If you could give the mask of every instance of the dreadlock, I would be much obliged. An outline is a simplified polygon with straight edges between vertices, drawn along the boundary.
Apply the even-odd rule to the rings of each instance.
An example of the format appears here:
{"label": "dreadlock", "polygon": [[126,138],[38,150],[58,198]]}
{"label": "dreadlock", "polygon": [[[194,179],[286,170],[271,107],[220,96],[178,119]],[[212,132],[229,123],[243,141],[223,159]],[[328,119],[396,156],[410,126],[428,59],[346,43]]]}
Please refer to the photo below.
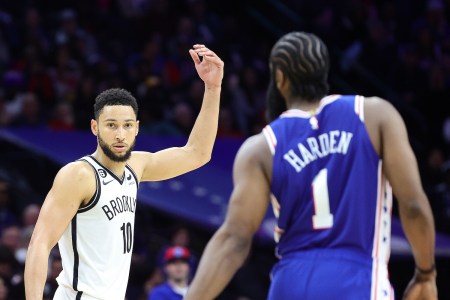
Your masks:
{"label": "dreadlock", "polygon": [[[329,56],[327,48],[323,41],[314,34],[303,32],[292,32],[285,35],[278,40],[272,49],[270,57],[270,63],[272,67],[271,81],[273,86],[275,79],[274,73],[276,69],[279,69],[287,76],[291,83],[291,93],[293,97],[298,97],[304,100],[309,101],[320,99],[328,94],[329,86],[327,81],[329,68]],[[268,94],[268,102],[273,101]],[[272,95],[276,91],[271,91]],[[269,112],[269,116],[274,113]],[[278,94],[277,98],[282,97]]]}

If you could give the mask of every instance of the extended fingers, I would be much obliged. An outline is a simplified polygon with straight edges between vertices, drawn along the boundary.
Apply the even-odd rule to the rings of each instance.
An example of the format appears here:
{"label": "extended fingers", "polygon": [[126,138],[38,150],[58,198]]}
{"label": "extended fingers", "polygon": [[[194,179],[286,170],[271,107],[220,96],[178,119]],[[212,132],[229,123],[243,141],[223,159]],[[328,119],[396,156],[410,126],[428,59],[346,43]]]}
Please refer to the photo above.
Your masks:
{"label": "extended fingers", "polygon": [[207,54],[202,57],[207,61],[210,62],[218,66],[223,67],[224,63],[220,58],[211,51],[213,53],[210,55]]}
{"label": "extended fingers", "polygon": [[203,58],[212,63],[223,66],[223,62],[212,50],[208,49],[205,45],[201,44],[195,44],[197,45],[193,45],[193,49],[189,50],[191,56],[196,64],[202,63],[199,57],[199,56],[203,57]]}
{"label": "extended fingers", "polygon": [[195,64],[200,64],[201,62],[201,61],[198,55],[194,50],[190,49],[189,52]]}

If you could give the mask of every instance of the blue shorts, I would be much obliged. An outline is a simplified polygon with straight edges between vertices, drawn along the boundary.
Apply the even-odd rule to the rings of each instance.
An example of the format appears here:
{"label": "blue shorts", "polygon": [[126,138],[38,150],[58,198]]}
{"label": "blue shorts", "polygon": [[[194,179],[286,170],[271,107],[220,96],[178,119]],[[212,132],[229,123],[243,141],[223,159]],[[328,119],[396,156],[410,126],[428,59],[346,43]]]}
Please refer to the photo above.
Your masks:
{"label": "blue shorts", "polygon": [[270,300],[298,299],[307,300],[335,299],[358,300],[372,299],[383,300],[394,299],[394,292],[388,278],[387,267],[386,263],[373,263],[371,258],[364,257],[355,252],[338,250],[327,250],[323,249],[299,252],[286,255],[274,266],[271,274],[272,280],[268,298]]}

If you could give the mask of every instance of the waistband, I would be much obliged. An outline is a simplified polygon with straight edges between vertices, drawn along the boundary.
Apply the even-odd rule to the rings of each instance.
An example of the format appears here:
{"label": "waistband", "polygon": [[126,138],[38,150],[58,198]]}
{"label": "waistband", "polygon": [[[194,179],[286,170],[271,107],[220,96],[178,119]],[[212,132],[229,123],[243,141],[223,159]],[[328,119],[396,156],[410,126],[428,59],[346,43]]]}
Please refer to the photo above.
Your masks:
{"label": "waistband", "polygon": [[[365,265],[370,268],[374,262],[373,258],[367,255],[362,254],[356,251],[344,249],[315,249],[313,250],[306,250],[288,253],[283,256],[279,261],[298,260],[305,260],[309,261],[316,260],[324,261],[329,260],[343,260],[356,263]],[[386,265],[386,262],[379,261],[378,263]]]}

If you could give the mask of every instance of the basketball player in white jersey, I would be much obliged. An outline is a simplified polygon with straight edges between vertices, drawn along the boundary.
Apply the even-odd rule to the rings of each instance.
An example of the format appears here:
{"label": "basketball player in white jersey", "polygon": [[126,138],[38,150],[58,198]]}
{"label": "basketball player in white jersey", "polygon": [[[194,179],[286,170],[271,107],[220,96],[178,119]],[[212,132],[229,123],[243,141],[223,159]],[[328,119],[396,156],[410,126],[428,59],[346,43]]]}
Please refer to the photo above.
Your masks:
{"label": "basketball player in white jersey", "polygon": [[272,80],[268,93],[270,124],[260,133],[248,139],[239,150],[234,165],[234,187],[225,221],[208,244],[187,294],[185,300],[211,300],[218,295],[243,263],[249,251],[253,234],[259,228],[271,200],[277,221],[275,232],[279,261],[272,270],[268,300],[286,299],[319,300],[339,299],[352,300],[394,299],[394,292],[389,281],[387,268],[390,252],[392,193],[397,197],[402,225],[411,247],[416,267],[414,275],[404,294],[404,300],[437,300],[437,295],[434,250],[435,235],[433,218],[428,200],[422,188],[416,161],[408,140],[405,124],[393,106],[383,99],[348,95],[328,95],[328,82],[329,56],[325,44],[314,34],[293,31],[279,39],[272,49],[270,57]]}
{"label": "basketball player in white jersey", "polygon": [[94,106],[95,119],[91,120],[91,130],[99,142],[95,152],[63,167],[56,176],[53,184],[43,204],[28,250],[25,269],[25,281],[26,299],[31,300],[42,299],[50,250],[58,243],[63,263],[63,270],[57,279],[59,286],[53,299],[88,299],[123,300],[125,296],[132,252],[137,187],[140,182],[163,180],[177,176],[198,168],[209,161],[216,135],[217,129],[221,86],[224,63],[216,54],[203,45],[194,45],[193,49],[189,50],[199,76],[204,81],[205,89],[202,107],[185,146],[166,149],[155,153],[132,151],[139,128],[137,118],[138,108],[136,100],[130,93],[122,89],[109,89],[97,96]]}

